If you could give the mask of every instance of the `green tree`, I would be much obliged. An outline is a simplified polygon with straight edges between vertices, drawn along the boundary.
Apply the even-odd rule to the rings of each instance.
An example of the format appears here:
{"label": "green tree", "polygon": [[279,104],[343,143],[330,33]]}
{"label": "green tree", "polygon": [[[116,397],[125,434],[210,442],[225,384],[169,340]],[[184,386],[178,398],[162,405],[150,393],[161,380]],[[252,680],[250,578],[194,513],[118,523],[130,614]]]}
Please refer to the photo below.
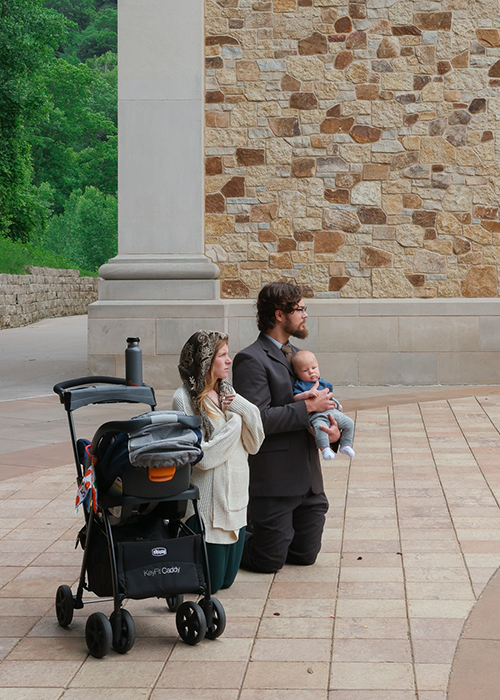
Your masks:
{"label": "green tree", "polygon": [[48,114],[50,103],[42,75],[54,59],[54,50],[65,41],[67,22],[63,16],[44,7],[44,0],[0,0],[0,234],[9,236],[13,239],[27,240],[39,224],[42,201],[32,183],[31,151],[27,132]]}
{"label": "green tree", "polygon": [[117,10],[110,8],[106,8],[98,12],[93,22],[84,30],[77,35],[74,45],[77,57],[82,61],[95,56],[99,56],[109,51],[117,53]]}
{"label": "green tree", "polygon": [[47,5],[56,10],[75,23],[68,35],[66,43],[59,49],[58,56],[63,57],[75,65],[88,59],[101,55],[110,51],[116,53],[117,49],[117,1],[83,0],[46,0]]}
{"label": "green tree", "polygon": [[104,194],[94,187],[88,187],[85,191],[75,190],[71,195],[63,214],[53,217],[50,221],[44,243],[45,248],[70,260],[76,267],[92,271],[97,271],[98,267],[116,254],[117,250],[117,199],[113,196]]}
{"label": "green tree", "polygon": [[96,4],[95,0],[45,0],[45,6],[63,15],[75,24],[74,30],[75,32],[83,30],[89,25],[95,16],[96,8]]}
{"label": "green tree", "polygon": [[84,64],[75,66],[60,58],[53,62],[44,79],[46,90],[52,99],[52,108],[45,121],[34,129],[31,136],[34,167],[34,181],[37,186],[44,182],[49,183],[54,193],[54,213],[61,214],[73,190],[93,185],[109,195],[117,192],[117,153],[116,126],[101,110],[106,107],[112,113],[113,98],[116,94],[114,86],[104,79],[98,71]]}
{"label": "green tree", "polygon": [[113,8],[116,9],[118,4],[117,0],[95,0],[96,8],[98,10],[109,8]]}
{"label": "green tree", "polygon": [[102,80],[96,81],[93,88],[94,109],[102,113],[117,126],[117,101],[118,79],[118,58],[116,53],[110,52],[109,52],[93,58],[87,59],[86,65],[97,72]]}

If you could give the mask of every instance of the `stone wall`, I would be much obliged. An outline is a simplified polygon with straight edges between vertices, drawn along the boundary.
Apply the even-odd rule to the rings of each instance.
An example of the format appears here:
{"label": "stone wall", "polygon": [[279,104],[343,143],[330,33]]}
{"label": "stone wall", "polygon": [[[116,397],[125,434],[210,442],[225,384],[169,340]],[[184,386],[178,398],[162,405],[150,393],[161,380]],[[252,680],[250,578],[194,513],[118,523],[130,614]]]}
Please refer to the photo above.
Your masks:
{"label": "stone wall", "polygon": [[265,282],[285,277],[307,287],[307,296],[353,298],[497,297],[500,259],[499,181],[500,105],[500,41],[498,0],[401,0],[206,0],[206,253],[220,266],[222,298],[252,298]]}
{"label": "stone wall", "polygon": [[51,317],[86,314],[88,305],[97,300],[98,278],[90,277],[80,277],[79,271],[71,270],[31,267],[31,274],[22,275],[0,274],[0,328],[18,327]]}

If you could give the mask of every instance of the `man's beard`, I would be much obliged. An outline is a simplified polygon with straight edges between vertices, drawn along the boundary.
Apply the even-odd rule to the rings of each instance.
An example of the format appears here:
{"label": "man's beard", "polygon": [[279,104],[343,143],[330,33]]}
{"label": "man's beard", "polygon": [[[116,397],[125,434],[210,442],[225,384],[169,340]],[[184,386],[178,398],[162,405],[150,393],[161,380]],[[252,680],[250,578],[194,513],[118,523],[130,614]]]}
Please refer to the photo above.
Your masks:
{"label": "man's beard", "polygon": [[308,329],[304,327],[305,328],[299,329],[298,329],[290,333],[290,335],[294,337],[299,339],[303,339],[307,338],[308,334]]}
{"label": "man's beard", "polygon": [[291,336],[299,339],[303,339],[307,338],[308,334],[308,330],[305,326],[302,328],[294,328],[293,324],[290,318],[288,316],[283,327],[284,332]]}

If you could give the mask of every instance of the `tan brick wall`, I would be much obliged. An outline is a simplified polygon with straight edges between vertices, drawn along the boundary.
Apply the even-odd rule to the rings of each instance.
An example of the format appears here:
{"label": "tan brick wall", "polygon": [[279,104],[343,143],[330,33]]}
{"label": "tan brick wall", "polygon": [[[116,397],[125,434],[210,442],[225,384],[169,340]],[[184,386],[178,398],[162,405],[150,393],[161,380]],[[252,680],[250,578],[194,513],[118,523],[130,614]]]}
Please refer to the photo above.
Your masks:
{"label": "tan brick wall", "polygon": [[282,277],[307,286],[307,296],[353,298],[497,297],[500,260],[499,180],[500,104],[500,41],[498,0],[443,0],[436,2],[373,0],[206,0],[206,253],[220,266],[222,298],[254,298],[262,284]]}
{"label": "tan brick wall", "polygon": [[21,275],[0,274],[0,328],[18,327],[32,323],[45,318],[72,315],[86,314],[88,305],[97,300],[98,278],[88,277],[80,277],[79,271],[71,270],[62,270],[32,267],[31,274]]}

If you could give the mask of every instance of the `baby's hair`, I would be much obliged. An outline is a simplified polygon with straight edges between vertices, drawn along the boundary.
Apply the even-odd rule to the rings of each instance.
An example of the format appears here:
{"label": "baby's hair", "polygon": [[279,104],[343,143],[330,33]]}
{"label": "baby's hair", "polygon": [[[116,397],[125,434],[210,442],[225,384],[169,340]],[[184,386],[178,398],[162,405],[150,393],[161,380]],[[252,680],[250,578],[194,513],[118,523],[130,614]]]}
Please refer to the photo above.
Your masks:
{"label": "baby's hair", "polygon": [[300,350],[292,356],[292,358],[291,363],[293,368],[295,369],[297,364],[306,354],[315,356],[313,355],[315,354],[308,350]]}

